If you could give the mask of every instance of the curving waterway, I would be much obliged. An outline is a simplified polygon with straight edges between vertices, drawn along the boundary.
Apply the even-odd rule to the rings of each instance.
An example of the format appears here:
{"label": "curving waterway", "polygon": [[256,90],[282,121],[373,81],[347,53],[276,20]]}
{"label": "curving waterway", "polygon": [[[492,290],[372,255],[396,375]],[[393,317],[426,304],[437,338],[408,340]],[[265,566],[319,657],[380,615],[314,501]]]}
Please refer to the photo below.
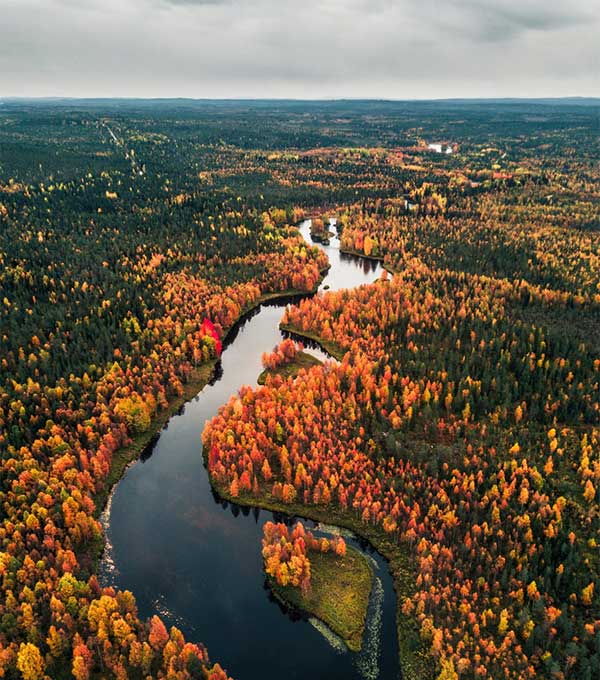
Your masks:
{"label": "curving waterway", "polygon": [[[102,517],[107,543],[99,573],[101,584],[133,591],[142,618],[159,613],[167,624],[179,626],[188,640],[206,644],[212,661],[217,661],[237,680],[319,679],[338,680],[399,679],[395,617],[396,599],[386,561],[366,544],[345,532],[348,542],[368,554],[374,565],[375,583],[371,596],[362,652],[352,653],[319,621],[286,612],[272,597],[266,587],[261,554],[262,527],[267,520],[286,521],[293,519],[263,510],[240,507],[218,499],[212,491],[202,457],[201,434],[207,421],[244,384],[254,385],[261,370],[261,353],[272,350],[283,338],[278,327],[286,301],[267,303],[245,316],[229,334],[212,382],[173,416],[138,461],[131,465],[113,491]],[[337,236],[327,245],[317,244],[327,253],[331,267],[320,287],[334,290],[374,281],[381,273],[381,265],[374,261],[341,253]],[[306,241],[311,242],[309,220],[299,227]],[[306,521],[307,525],[325,533],[338,530]],[[327,356],[317,347],[307,350],[324,360]]]}

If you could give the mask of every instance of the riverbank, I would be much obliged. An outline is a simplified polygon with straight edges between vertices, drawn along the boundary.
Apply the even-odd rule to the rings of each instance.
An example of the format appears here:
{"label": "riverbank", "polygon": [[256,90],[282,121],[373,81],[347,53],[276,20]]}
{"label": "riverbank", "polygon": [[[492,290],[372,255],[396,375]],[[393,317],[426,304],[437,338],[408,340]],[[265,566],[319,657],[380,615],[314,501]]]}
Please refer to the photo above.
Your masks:
{"label": "riverbank", "polygon": [[[340,244],[340,252],[349,255],[351,255],[367,259],[372,261],[379,262],[383,264],[384,260],[384,256],[367,255],[363,252],[358,251],[354,249],[344,248],[343,249]],[[383,267],[388,271],[387,268]]]}
{"label": "riverbank", "polygon": [[258,385],[264,385],[268,377],[278,375],[285,379],[296,376],[303,369],[307,370],[316,365],[321,365],[322,363],[319,359],[305,352],[301,351],[292,360],[282,365],[275,369],[266,369],[260,373],[257,379]]}
{"label": "riverbank", "polygon": [[374,579],[373,569],[366,557],[349,545],[344,556],[339,556],[332,552],[327,553],[309,552],[311,568],[311,584],[309,592],[304,595],[299,588],[291,586],[281,586],[272,578],[268,576],[268,583],[275,597],[285,606],[316,617],[323,622],[342,639],[350,650],[356,652],[361,651],[370,595]]}
{"label": "riverbank", "polygon": [[[109,473],[106,479],[104,488],[94,496],[95,508],[95,517],[99,518],[106,507],[108,500],[113,489],[123,476],[130,465],[138,460],[141,454],[170,419],[175,414],[190,400],[196,396],[213,378],[215,366],[220,361],[218,357],[205,362],[193,369],[190,380],[183,385],[183,394],[169,399],[167,408],[156,414],[147,430],[133,437],[131,443],[113,452]],[[287,298],[301,298],[315,294],[329,268],[321,269],[321,278],[310,292],[290,289],[284,291],[264,293],[255,302],[243,309],[234,323],[227,329],[222,340],[224,347],[232,331],[245,316],[266,303]],[[104,535],[79,556],[81,563],[89,567],[90,575],[96,572],[105,547]]]}
{"label": "riverbank", "polygon": [[299,329],[290,324],[279,323],[280,330],[312,341],[319,345],[323,350],[332,357],[341,362],[346,352],[340,346],[333,342],[324,340],[316,334]]}
{"label": "riverbank", "polygon": [[136,460],[173,415],[188,401],[196,395],[211,380],[218,358],[203,363],[192,371],[190,380],[183,385],[184,390],[182,395],[170,399],[167,408],[161,411],[155,415],[146,431],[136,435],[130,444],[115,451],[112,457],[110,471],[105,483],[105,488],[95,496],[96,508],[96,516],[100,515],[104,508],[114,485],[120,480],[130,463]]}
{"label": "riverbank", "polygon": [[344,254],[353,256],[363,258],[370,261],[380,263],[383,269],[393,276],[396,272],[400,271],[384,264],[385,260],[385,256],[366,255],[362,252],[352,249],[346,248],[342,248],[340,244],[340,252]]}
{"label": "riverbank", "polygon": [[[401,607],[404,598],[413,594],[416,575],[414,563],[404,547],[395,542],[381,529],[364,523],[355,515],[331,504],[324,506],[305,505],[298,503],[285,504],[272,496],[269,490],[262,486],[257,494],[241,493],[236,497],[231,496],[228,489],[215,483],[211,477],[211,484],[221,498],[239,506],[252,507],[282,513],[289,517],[296,517],[337,526],[348,530],[369,543],[388,562],[397,598],[396,622],[399,650],[399,660],[403,680],[433,680],[435,676],[435,665],[432,661],[428,648],[422,643],[416,623],[402,614]],[[204,450],[203,455],[206,466],[208,453]]]}

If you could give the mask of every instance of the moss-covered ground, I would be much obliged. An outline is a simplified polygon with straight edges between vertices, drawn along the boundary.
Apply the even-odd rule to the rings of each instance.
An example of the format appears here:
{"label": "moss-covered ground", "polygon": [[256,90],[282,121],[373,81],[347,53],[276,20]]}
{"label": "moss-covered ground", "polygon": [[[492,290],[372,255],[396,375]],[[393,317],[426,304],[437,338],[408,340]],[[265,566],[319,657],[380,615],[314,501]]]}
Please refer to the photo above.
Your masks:
{"label": "moss-covered ground", "polygon": [[327,553],[309,552],[308,556],[311,564],[311,587],[307,593],[303,594],[300,588],[292,586],[281,586],[269,577],[270,586],[278,599],[298,610],[313,615],[322,621],[345,642],[350,650],[357,651],[361,649],[370,595],[373,583],[373,570],[367,558],[357,550],[349,546],[344,556],[339,556],[332,552]]}

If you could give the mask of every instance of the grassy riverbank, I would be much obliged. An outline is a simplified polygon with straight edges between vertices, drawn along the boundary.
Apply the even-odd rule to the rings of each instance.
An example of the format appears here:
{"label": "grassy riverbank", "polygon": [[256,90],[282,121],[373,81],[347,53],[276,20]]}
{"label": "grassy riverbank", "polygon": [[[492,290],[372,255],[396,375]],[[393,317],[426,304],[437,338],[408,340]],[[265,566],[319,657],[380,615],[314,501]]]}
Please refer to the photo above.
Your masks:
{"label": "grassy riverbank", "polygon": [[172,416],[188,401],[204,388],[211,379],[217,359],[202,364],[193,371],[190,380],[184,384],[184,391],[182,396],[173,398],[169,401],[168,407],[164,410],[159,412],[153,419],[148,430],[135,436],[130,444],[117,450],[112,456],[110,471],[105,483],[105,488],[95,496],[97,516],[102,512],[112,488],[120,479],[131,462],[137,459],[144,450],[150,443],[155,435],[160,431]]}
{"label": "grassy riverbank", "polygon": [[276,597],[285,604],[303,612],[313,615],[322,621],[345,642],[349,649],[356,652],[361,649],[370,595],[374,579],[373,570],[367,558],[349,545],[345,556],[341,557],[332,552],[326,553],[309,552],[311,567],[311,589],[305,596],[298,587],[278,585],[273,578],[269,578],[269,584]]}
{"label": "grassy riverbank", "polygon": [[303,368],[307,370],[313,366],[318,365],[322,363],[319,359],[305,352],[299,352],[293,360],[273,370],[269,369],[262,371],[257,380],[259,385],[265,385],[268,375],[272,376],[279,375],[285,379],[291,377],[295,377]]}

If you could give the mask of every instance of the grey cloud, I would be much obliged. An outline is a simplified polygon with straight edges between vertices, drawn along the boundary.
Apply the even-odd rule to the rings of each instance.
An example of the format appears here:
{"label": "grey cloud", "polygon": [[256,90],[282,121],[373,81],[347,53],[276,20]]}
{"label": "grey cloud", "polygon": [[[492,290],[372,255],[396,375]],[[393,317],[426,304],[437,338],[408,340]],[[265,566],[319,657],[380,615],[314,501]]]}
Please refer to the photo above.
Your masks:
{"label": "grey cloud", "polygon": [[[558,2],[533,2],[521,1],[519,2],[509,2],[501,4],[483,5],[480,10],[481,24],[485,34],[492,38],[499,38],[503,36],[512,36],[526,30],[541,31],[553,31],[579,25],[593,18],[590,12],[577,7],[576,3]],[[475,12],[480,3],[468,2]]]}
{"label": "grey cloud", "polygon": [[289,96],[293,97],[366,96],[397,98],[457,96],[489,96],[583,94],[600,94],[597,39],[600,8],[597,0],[309,0],[49,0],[0,0],[3,28],[0,44],[0,95],[163,96]]}
{"label": "grey cloud", "polygon": [[529,31],[558,31],[590,22],[597,23],[600,11],[595,2],[570,2],[565,0],[447,0],[442,4],[437,0],[414,0],[415,12],[421,15],[429,14],[431,21],[441,30],[446,30],[450,36],[461,36],[485,42],[496,42],[509,41]]}
{"label": "grey cloud", "polygon": [[235,2],[235,0],[161,0],[162,3],[166,5],[183,6],[196,6],[203,7],[201,6],[220,5],[227,5],[231,4]]}

